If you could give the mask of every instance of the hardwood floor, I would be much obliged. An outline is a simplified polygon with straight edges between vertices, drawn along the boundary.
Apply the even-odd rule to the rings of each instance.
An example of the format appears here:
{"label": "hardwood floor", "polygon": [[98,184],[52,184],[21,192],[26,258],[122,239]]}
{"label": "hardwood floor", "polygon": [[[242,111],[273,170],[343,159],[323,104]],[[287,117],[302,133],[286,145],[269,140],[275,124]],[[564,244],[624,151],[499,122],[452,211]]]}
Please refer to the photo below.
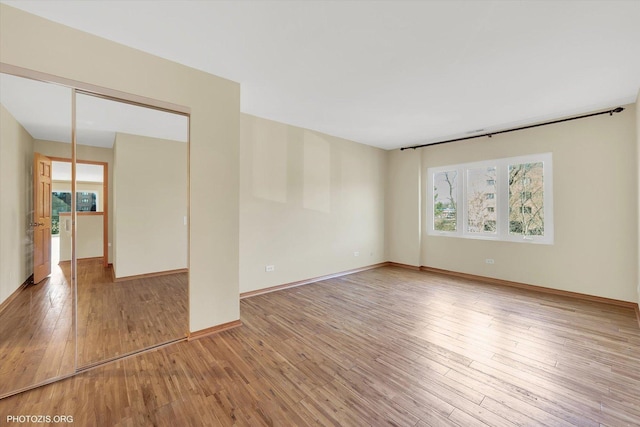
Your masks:
{"label": "hardwood floor", "polygon": [[16,297],[0,315],[0,395],[42,382],[48,379],[73,373],[75,360],[75,337],[72,326],[72,292],[70,284],[70,269],[57,266],[52,267],[52,275],[40,283],[28,285],[17,293]]}
{"label": "hardwood floor", "polygon": [[78,364],[80,368],[162,343],[186,337],[188,330],[188,273],[181,273],[113,282],[111,268],[103,268],[101,259],[78,262]]}
{"label": "hardwood floor", "polygon": [[640,426],[640,332],[633,309],[498,286],[394,267],[385,267],[241,300],[241,315],[244,326],[191,342],[182,342],[99,367],[81,375],[0,401],[0,419],[19,414],[63,414],[73,416],[76,425],[225,425],[320,425],[485,426],[537,425],[560,426]]}
{"label": "hardwood floor", "polygon": [[[137,279],[113,283],[111,270],[102,267],[102,259],[78,260],[78,322],[77,335],[78,367],[82,368],[98,362],[185,337],[188,331],[188,296],[187,273],[182,273]],[[41,283],[28,286],[20,292],[10,306],[0,314],[0,395],[43,382],[51,378],[72,374],[75,368],[76,339],[72,325],[72,298],[69,263],[63,263],[52,268],[52,275]]]}

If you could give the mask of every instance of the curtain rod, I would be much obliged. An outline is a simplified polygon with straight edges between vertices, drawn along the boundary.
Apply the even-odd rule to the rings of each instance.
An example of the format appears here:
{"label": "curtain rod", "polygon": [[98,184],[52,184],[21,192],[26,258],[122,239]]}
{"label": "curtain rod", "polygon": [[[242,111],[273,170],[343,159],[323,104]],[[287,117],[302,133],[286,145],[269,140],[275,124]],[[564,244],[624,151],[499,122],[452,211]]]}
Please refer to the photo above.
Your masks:
{"label": "curtain rod", "polygon": [[565,122],[585,118],[606,114],[613,115],[613,113],[619,113],[625,110],[622,106],[617,108],[610,110],[587,114],[574,117],[567,118],[546,122],[514,128],[493,132],[478,135],[459,138],[425,144],[405,147],[400,148],[401,151],[408,149],[414,149],[460,141],[484,137],[488,137],[490,138],[494,135],[517,131],[527,129],[543,126]]}

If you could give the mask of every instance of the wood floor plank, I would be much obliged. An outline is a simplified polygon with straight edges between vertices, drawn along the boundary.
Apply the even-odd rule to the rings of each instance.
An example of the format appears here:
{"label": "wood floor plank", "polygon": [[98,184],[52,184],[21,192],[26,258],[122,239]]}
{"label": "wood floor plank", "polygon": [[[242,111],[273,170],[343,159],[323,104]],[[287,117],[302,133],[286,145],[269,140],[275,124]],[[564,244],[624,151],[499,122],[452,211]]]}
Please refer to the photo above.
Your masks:
{"label": "wood floor plank", "polygon": [[100,361],[137,351],[156,345],[185,337],[187,332],[188,318],[188,296],[187,273],[178,273],[167,275],[141,278],[118,282],[113,282],[111,268],[102,268],[102,259],[78,261],[78,307],[77,311],[78,327],[77,342],[79,367],[90,365]]}
{"label": "wood floor plank", "polygon": [[[385,267],[241,300],[243,326],[191,342],[182,342],[93,369],[81,375],[0,401],[0,418],[10,413],[68,413],[77,425],[149,425],[260,426],[305,425],[328,426],[394,425],[407,426],[611,426],[640,425],[640,332],[632,309],[483,283],[394,267]],[[126,345],[144,338],[144,333],[133,329],[122,340]],[[104,330],[126,321],[126,315],[119,314]],[[96,319],[104,315],[90,312]],[[147,292],[141,299],[153,297]]]}
{"label": "wood floor plank", "polygon": [[77,340],[73,327],[73,303],[69,264],[54,265],[51,276],[40,283],[29,285],[19,293],[10,306],[0,314],[0,395],[57,377],[72,374],[75,370],[76,348],[77,343],[79,368],[106,359],[136,351],[186,336],[188,320],[187,299],[187,274],[183,273],[113,283],[111,268],[103,268],[102,259],[78,260],[77,275],[78,279]]}
{"label": "wood floor plank", "polygon": [[29,285],[20,291],[9,307],[0,313],[0,395],[60,376],[74,373],[75,337],[72,333],[72,294],[69,269],[53,266],[51,276],[40,283]]}
{"label": "wood floor plank", "polygon": [[[555,406],[555,402],[547,401],[525,390],[494,377],[485,376],[479,372],[471,370],[467,373],[464,368],[461,373],[458,369],[453,369],[448,372],[446,376],[452,380],[464,383],[489,397],[507,407],[511,408],[514,414],[518,413],[525,414],[530,418],[535,420],[538,425],[544,425],[552,427],[574,425],[573,423],[555,415],[561,413],[565,415],[561,408]],[[488,402],[483,399],[482,405],[486,406]]]}

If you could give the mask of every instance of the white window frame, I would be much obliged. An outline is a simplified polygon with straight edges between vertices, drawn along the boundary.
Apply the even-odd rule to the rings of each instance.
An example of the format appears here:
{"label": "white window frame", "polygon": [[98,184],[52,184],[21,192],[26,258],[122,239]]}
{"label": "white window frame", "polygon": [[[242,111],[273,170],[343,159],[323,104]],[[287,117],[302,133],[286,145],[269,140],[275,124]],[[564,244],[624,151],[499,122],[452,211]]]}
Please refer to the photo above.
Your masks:
{"label": "white window frame", "polygon": [[[552,152],[536,154],[461,164],[427,168],[427,195],[426,230],[429,235],[476,239],[527,243],[554,244],[553,197],[553,175]],[[543,170],[544,236],[533,235],[523,236],[509,233],[509,190],[508,186],[509,172],[509,166],[524,163],[543,163]],[[472,233],[467,231],[468,224],[466,191],[467,183],[467,171],[471,169],[496,167],[496,210],[496,233]],[[434,176],[440,172],[457,171],[456,194],[456,231],[444,231],[436,230],[434,226]]]}
{"label": "white window frame", "polygon": [[[462,199],[462,185],[459,184],[459,181],[464,178],[459,167],[455,165],[453,166],[430,168],[428,170],[427,204],[428,202],[427,224],[429,224],[427,228],[429,234],[433,234],[445,236],[457,236],[461,233],[462,219],[461,212],[459,203]],[[456,177],[457,182],[455,191],[456,197],[456,231],[447,231],[435,230],[434,226],[435,218],[433,214],[434,212],[434,176],[439,173],[446,172],[455,170],[457,172]]]}

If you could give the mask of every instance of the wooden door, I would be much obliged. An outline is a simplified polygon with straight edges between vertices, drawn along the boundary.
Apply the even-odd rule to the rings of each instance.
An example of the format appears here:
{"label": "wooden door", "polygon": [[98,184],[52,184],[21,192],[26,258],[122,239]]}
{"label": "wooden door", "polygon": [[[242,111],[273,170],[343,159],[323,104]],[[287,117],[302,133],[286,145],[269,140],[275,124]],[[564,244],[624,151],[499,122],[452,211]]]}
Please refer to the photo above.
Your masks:
{"label": "wooden door", "polygon": [[34,153],[34,216],[32,225],[33,227],[33,243],[34,283],[38,283],[51,274],[51,200],[52,202],[51,180],[52,164],[50,159],[38,153]]}

